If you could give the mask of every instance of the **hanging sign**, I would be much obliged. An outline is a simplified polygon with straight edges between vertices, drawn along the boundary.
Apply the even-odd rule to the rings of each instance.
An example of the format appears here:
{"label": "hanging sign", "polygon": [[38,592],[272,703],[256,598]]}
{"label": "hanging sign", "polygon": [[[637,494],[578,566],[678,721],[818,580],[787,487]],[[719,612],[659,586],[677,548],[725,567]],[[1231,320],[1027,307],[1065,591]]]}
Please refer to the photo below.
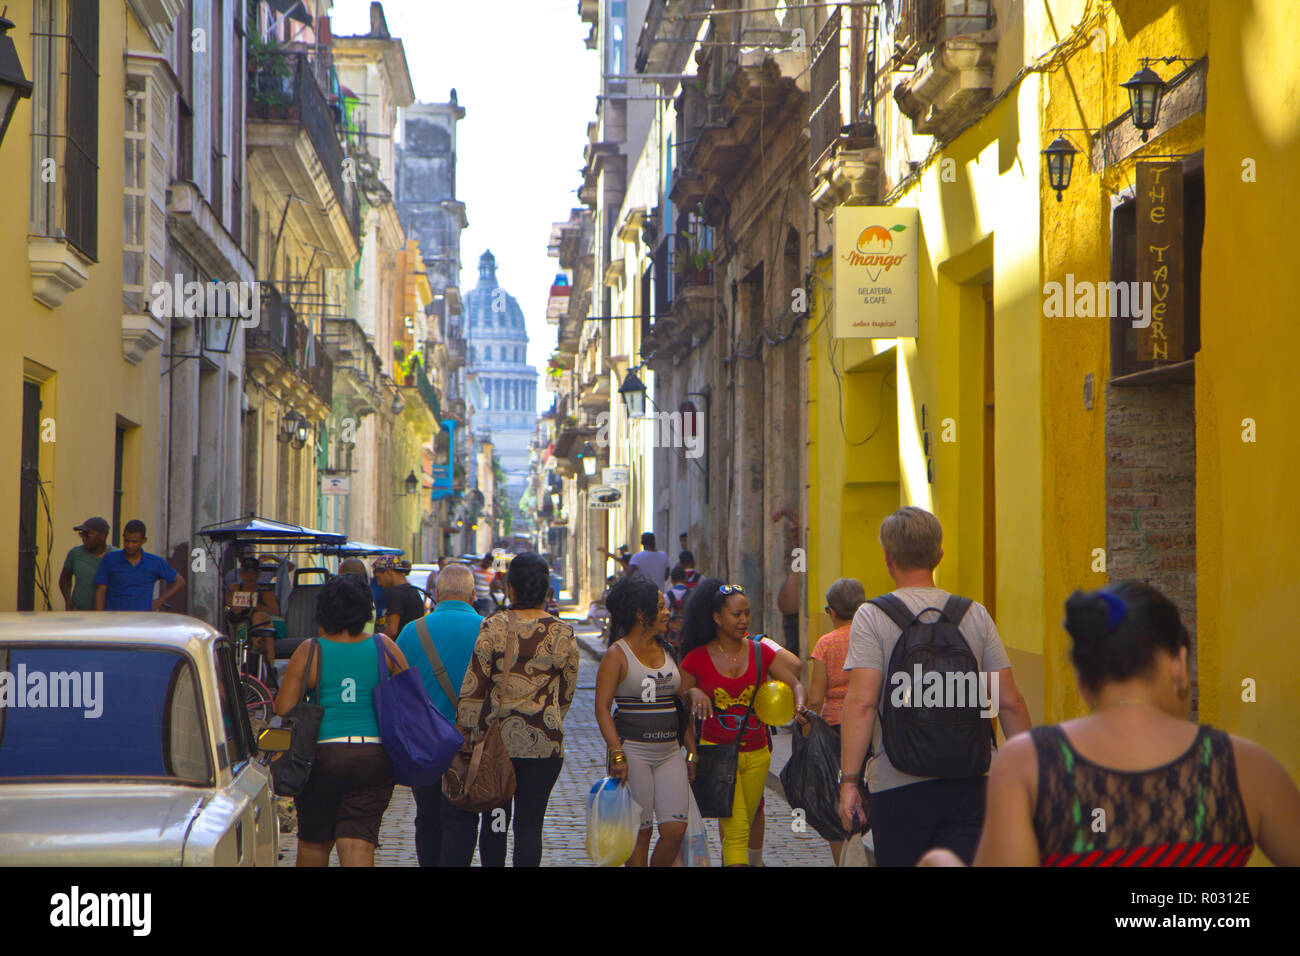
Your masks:
{"label": "hanging sign", "polygon": [[1180,163],[1147,162],[1136,165],[1137,229],[1137,281],[1150,284],[1150,316],[1139,319],[1146,325],[1135,323],[1138,330],[1137,357],[1138,361],[1180,362],[1184,359],[1184,338],[1183,171]]}
{"label": "hanging sign", "polygon": [[629,482],[629,466],[621,465],[602,468],[602,484],[607,486],[614,485],[626,486]]}
{"label": "hanging sign", "polygon": [[346,495],[350,493],[350,478],[347,476],[333,476],[325,475],[321,477],[321,493],[324,495]]}
{"label": "hanging sign", "polygon": [[919,214],[914,207],[839,206],[834,213],[834,257],[833,276],[834,312],[833,335],[838,338],[882,338],[915,337],[918,331],[918,256]]}
{"label": "hanging sign", "polygon": [[604,486],[592,488],[588,493],[589,507],[594,509],[613,510],[619,507],[622,496],[622,491],[614,487]]}

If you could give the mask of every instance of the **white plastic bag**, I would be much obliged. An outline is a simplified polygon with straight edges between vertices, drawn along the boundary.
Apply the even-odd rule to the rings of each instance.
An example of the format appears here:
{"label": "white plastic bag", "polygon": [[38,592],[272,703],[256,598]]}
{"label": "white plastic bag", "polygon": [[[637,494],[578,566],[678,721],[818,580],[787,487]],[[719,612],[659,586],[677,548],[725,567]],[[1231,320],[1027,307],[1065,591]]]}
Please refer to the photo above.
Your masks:
{"label": "white plastic bag", "polygon": [[634,851],[640,826],[641,808],[633,799],[629,788],[614,777],[605,777],[592,787],[587,797],[587,824],[586,849],[589,857],[597,866],[622,866]]}
{"label": "white plastic bag", "polygon": [[700,814],[693,792],[688,790],[689,804],[688,825],[680,853],[681,865],[688,867],[706,867],[711,865],[708,830],[704,820]]}

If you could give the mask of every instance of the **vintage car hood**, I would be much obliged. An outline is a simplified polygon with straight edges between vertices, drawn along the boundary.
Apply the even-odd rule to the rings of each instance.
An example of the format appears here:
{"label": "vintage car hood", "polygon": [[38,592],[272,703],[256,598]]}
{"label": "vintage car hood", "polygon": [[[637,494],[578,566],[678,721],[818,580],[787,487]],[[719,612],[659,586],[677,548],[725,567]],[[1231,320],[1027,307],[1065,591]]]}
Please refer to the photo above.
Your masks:
{"label": "vintage car hood", "polygon": [[0,864],[26,866],[121,866],[126,865],[181,866],[186,833],[209,795],[206,790],[180,786],[109,783],[43,784],[0,784]]}

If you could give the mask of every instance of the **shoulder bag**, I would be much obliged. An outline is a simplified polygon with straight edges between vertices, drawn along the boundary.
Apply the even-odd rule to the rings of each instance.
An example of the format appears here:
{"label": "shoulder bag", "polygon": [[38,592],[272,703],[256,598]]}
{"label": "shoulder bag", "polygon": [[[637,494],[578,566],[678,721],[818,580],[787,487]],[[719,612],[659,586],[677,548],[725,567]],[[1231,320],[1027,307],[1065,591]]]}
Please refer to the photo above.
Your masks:
{"label": "shoulder bag", "polygon": [[464,743],[464,738],[433,704],[417,670],[409,667],[394,676],[389,673],[388,660],[394,659],[378,634],[372,637],[377,649],[379,680],[372,693],[382,744],[391,761],[396,782],[413,787],[437,785],[457,752]]}
{"label": "shoulder bag", "polygon": [[[500,733],[500,712],[499,707],[486,733],[472,747],[466,739],[442,779],[443,794],[454,807],[471,812],[480,813],[502,806],[513,797],[516,787],[515,772]],[[509,676],[518,657],[518,639],[515,633],[515,614],[508,610],[506,663],[502,677],[503,683]],[[453,701],[459,706],[458,696]]]}
{"label": "shoulder bag", "polygon": [[756,679],[750,703],[733,740],[724,744],[700,745],[697,750],[698,764],[695,779],[691,785],[701,817],[726,819],[733,815],[734,794],[741,741],[746,731],[749,718],[752,712],[758,689],[763,683],[762,655],[757,642],[753,641],[752,648],[755,658]]}
{"label": "shoulder bag", "polygon": [[291,711],[282,719],[291,731],[290,749],[271,762],[269,766],[275,793],[280,796],[293,797],[299,795],[305,787],[311,774],[320,726],[324,715],[324,708],[319,704],[306,701],[307,688],[318,647],[318,639],[312,638],[310,644],[306,667],[303,674],[299,700]]}

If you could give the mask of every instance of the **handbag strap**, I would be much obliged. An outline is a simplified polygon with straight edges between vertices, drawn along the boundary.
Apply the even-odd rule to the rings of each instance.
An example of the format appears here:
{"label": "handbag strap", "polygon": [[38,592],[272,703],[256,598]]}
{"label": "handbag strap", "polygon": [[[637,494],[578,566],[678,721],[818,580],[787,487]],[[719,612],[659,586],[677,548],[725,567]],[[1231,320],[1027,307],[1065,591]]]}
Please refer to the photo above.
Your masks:
{"label": "handbag strap", "polygon": [[396,659],[383,643],[381,635],[375,634],[372,638],[376,645],[379,674],[379,681],[381,684],[392,676],[387,665],[388,660],[396,664]]}
{"label": "handbag strap", "polygon": [[459,695],[454,692],[447,671],[433,642],[424,616],[416,620],[417,633],[423,648],[441,688],[454,708],[459,706]]}
{"label": "handbag strap", "polygon": [[[298,704],[302,704],[306,697],[313,663],[317,652],[318,644],[318,639],[312,638],[309,642],[309,654],[303,676],[301,689]],[[322,670],[323,668],[323,652],[322,654]],[[318,678],[318,687],[320,682]]]}

